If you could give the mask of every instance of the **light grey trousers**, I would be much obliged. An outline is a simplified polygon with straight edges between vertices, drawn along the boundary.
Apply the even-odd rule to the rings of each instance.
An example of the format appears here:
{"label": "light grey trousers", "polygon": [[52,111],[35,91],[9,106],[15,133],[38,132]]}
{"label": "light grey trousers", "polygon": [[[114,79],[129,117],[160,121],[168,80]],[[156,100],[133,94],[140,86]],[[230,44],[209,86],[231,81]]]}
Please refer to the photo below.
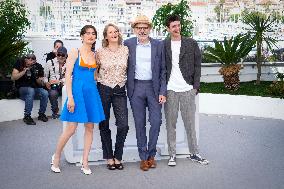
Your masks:
{"label": "light grey trousers", "polygon": [[186,132],[187,135],[188,145],[190,153],[195,154],[200,153],[198,152],[197,139],[195,125],[195,113],[196,109],[195,100],[196,93],[195,95],[195,90],[191,90],[186,92],[175,92],[171,90],[167,90],[167,100],[165,104],[165,113],[166,123],[167,135],[168,151],[170,156],[175,155],[176,153],[176,125],[178,116],[178,112],[180,109],[182,118]]}

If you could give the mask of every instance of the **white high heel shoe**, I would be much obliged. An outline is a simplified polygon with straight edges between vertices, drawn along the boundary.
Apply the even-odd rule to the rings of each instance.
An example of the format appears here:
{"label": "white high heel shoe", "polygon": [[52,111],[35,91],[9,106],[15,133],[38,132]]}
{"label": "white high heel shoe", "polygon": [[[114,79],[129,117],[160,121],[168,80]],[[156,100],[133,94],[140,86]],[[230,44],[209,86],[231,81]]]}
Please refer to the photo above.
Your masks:
{"label": "white high heel shoe", "polygon": [[89,175],[93,173],[92,172],[91,169],[85,169],[83,165],[83,158],[81,158],[80,162],[81,166],[81,170],[85,175]]}
{"label": "white high heel shoe", "polygon": [[54,160],[54,156],[55,156],[53,153],[51,160],[51,166],[52,164],[51,169],[54,173],[60,173],[61,171],[59,167],[55,167],[53,162]]}

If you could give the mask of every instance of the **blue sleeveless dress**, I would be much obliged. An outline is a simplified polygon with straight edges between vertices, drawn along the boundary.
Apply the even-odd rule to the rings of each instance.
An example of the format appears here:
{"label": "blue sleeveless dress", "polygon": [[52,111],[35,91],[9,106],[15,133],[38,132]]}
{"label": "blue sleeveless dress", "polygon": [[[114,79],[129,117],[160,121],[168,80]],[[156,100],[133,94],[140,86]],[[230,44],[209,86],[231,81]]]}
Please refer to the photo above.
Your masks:
{"label": "blue sleeveless dress", "polygon": [[67,108],[68,96],[64,105],[61,113],[60,120],[70,122],[86,123],[90,122],[94,123],[98,123],[105,120],[104,110],[103,109],[100,96],[97,89],[96,80],[94,80],[94,72],[97,68],[92,68],[84,67],[80,65],[81,58],[79,53],[73,68],[72,87],[72,92],[75,104],[75,108],[73,113],[70,113]]}

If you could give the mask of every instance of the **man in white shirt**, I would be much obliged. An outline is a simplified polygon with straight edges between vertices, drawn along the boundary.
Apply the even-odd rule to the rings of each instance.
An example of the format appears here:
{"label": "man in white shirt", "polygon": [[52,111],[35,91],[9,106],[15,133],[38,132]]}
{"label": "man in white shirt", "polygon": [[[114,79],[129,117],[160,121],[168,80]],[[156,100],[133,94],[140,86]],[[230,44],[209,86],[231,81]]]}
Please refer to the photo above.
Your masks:
{"label": "man in white shirt", "polygon": [[170,34],[170,38],[165,39],[164,42],[166,60],[167,76],[167,101],[165,104],[165,112],[167,133],[168,149],[170,157],[168,164],[170,166],[176,166],[176,126],[179,108],[180,109],[186,132],[187,133],[188,145],[190,153],[190,159],[204,165],[210,163],[199,155],[195,126],[195,113],[196,109],[195,102],[195,97],[199,90],[200,85],[201,67],[201,54],[197,42],[191,38],[183,37],[181,34],[180,18],[176,15],[170,15],[166,21],[167,30]]}
{"label": "man in white shirt", "polygon": [[66,67],[64,65],[66,61],[67,55],[67,49],[64,47],[59,47],[55,58],[47,61],[47,62],[44,69],[44,79],[45,85],[48,90],[50,103],[51,103],[52,114],[52,118],[55,119],[59,118],[59,113],[58,115],[59,110],[58,105],[58,98],[61,93],[61,90],[64,83],[65,77],[65,71]]}

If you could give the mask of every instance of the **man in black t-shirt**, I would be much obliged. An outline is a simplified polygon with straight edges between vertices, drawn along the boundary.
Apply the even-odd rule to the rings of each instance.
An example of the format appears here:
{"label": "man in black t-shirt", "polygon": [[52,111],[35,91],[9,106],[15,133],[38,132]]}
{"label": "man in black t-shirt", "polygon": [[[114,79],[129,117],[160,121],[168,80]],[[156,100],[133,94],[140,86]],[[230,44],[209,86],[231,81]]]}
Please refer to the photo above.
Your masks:
{"label": "man in black t-shirt", "polygon": [[54,48],[52,52],[48,53],[46,58],[46,62],[49,60],[51,60],[55,58],[57,53],[58,48],[62,47],[63,46],[63,42],[61,40],[58,40],[54,41]]}
{"label": "man in black t-shirt", "polygon": [[49,121],[45,114],[46,109],[48,100],[48,92],[41,87],[45,86],[44,79],[43,80],[44,72],[43,68],[40,63],[36,63],[36,58],[34,54],[29,54],[21,58],[15,63],[12,73],[12,79],[15,80],[16,87],[18,88],[21,99],[25,101],[24,119],[23,120],[26,124],[30,125],[34,125],[36,124],[31,117],[31,112],[33,107],[33,103],[34,97],[39,96],[40,102],[40,106],[38,120],[45,122]]}

